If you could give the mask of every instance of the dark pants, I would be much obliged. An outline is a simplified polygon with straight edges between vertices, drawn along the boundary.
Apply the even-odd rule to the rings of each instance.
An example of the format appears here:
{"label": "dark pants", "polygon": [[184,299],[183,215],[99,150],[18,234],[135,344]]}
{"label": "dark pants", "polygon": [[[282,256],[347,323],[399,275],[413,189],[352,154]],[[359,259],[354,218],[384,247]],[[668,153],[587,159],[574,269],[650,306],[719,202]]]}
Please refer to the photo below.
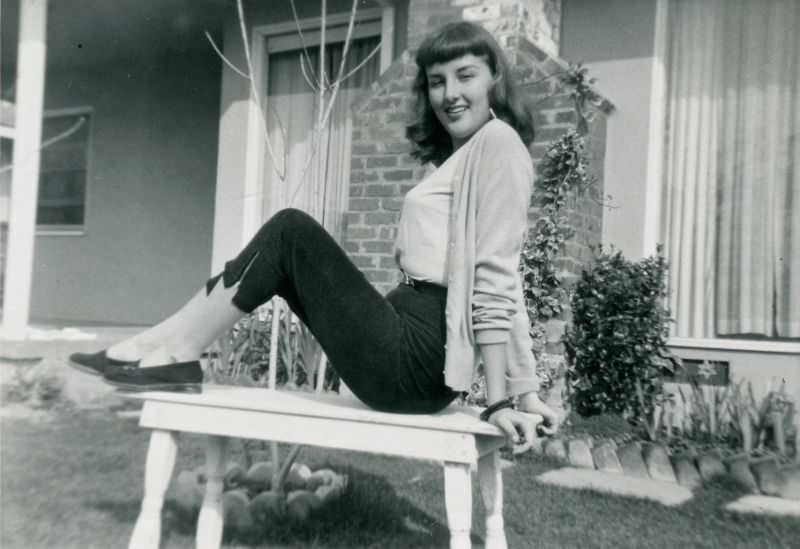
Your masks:
{"label": "dark pants", "polygon": [[373,409],[404,413],[431,413],[445,408],[457,395],[444,384],[445,305],[447,292],[425,291],[402,284],[383,297],[369,282],[325,229],[306,213],[295,209],[284,209],[267,221],[237,257],[226,263],[223,273],[207,281],[207,292],[211,291],[221,277],[226,288],[239,283],[232,303],[247,314],[277,294],[286,300],[295,314],[305,323],[320,343],[336,372],[358,398]]}

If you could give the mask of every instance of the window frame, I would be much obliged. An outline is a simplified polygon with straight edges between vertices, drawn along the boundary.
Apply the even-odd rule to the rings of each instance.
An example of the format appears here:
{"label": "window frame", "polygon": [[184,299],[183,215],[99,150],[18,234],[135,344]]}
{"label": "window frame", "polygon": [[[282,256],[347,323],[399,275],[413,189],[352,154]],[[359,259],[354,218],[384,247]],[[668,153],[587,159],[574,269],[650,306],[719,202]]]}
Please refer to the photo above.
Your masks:
{"label": "window frame", "polygon": [[[244,193],[248,197],[244,208],[241,228],[243,234],[254,234],[262,224],[265,188],[264,171],[264,158],[267,153],[263,132],[263,125],[255,96],[263,97],[267,91],[268,57],[268,45],[271,39],[276,50],[269,53],[275,53],[281,50],[281,35],[296,35],[298,25],[303,32],[305,42],[308,47],[318,46],[320,39],[321,17],[298,19],[297,25],[294,21],[255,26],[251,29],[250,38],[254,86],[250,86],[248,105],[245,158]],[[361,25],[369,25],[372,29],[377,28],[377,32],[371,32],[369,36],[380,36],[382,47],[380,53],[380,72],[383,73],[394,59],[394,30],[395,11],[393,7],[359,9],[356,16],[356,22]],[[346,30],[350,14],[346,12],[327,14],[326,42],[330,41],[342,29]],[[354,37],[363,37],[362,33],[354,33]],[[292,43],[285,49],[295,49]]]}
{"label": "window frame", "polygon": [[[83,204],[84,209],[83,218],[83,223],[79,225],[35,224],[35,236],[85,236],[87,232],[87,220],[90,206],[89,202],[92,169],[93,165],[93,147],[94,133],[93,129],[94,117],[94,109],[90,106],[81,106],[68,108],[44,110],[42,117],[42,125],[48,118],[88,116],[87,126],[86,155],[86,163]],[[37,191],[37,207],[36,211],[38,216],[39,199]],[[41,159],[40,166],[39,185],[41,182]]]}

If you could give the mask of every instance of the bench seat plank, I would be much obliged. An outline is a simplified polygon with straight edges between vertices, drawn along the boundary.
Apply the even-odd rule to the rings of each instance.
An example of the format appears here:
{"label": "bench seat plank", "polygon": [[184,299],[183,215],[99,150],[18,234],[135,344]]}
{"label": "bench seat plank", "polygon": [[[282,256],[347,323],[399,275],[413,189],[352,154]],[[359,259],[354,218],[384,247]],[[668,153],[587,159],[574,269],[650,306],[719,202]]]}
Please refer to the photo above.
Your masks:
{"label": "bench seat plank", "polygon": [[203,393],[197,394],[162,392],[131,393],[126,396],[153,402],[182,403],[206,407],[213,407],[261,412],[275,412],[285,416],[298,416],[344,420],[348,421],[401,426],[495,436],[503,436],[501,431],[493,425],[479,420],[479,409],[453,405],[436,414],[399,414],[374,411],[355,398],[324,394],[282,391],[268,389],[218,385],[203,385]]}
{"label": "bench seat plank", "polygon": [[146,401],[140,419],[140,426],[148,428],[271,441],[386,454],[409,458],[440,460],[474,464],[481,454],[505,445],[505,438],[485,435],[497,444],[485,443],[478,446],[475,439],[484,436],[460,432],[371,422],[355,422],[345,419],[283,414],[276,412],[257,411],[193,405],[188,403],[178,403]]}

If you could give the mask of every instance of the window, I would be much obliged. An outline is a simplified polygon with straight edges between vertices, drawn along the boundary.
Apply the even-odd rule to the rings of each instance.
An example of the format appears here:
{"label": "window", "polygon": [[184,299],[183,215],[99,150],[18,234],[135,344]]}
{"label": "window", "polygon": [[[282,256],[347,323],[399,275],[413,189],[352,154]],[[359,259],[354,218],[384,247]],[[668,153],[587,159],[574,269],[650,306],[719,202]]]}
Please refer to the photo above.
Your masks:
{"label": "window", "polygon": [[55,113],[46,113],[43,120],[39,186],[36,219],[37,229],[60,231],[82,230],[85,223],[86,201],[86,188],[88,175],[90,134],[90,111],[86,110]]}
{"label": "window", "polygon": [[[263,146],[255,156],[263,158],[260,175],[263,192],[260,215],[266,219],[279,209],[291,206],[306,211],[319,220],[331,234],[339,237],[349,196],[349,177],[352,119],[351,106],[361,91],[379,76],[382,58],[390,59],[389,36],[384,33],[390,14],[380,9],[359,10],[342,74],[350,75],[339,88],[324,131],[317,135],[313,130],[319,114],[317,97],[312,83],[319,66],[319,45],[322,39],[318,19],[300,20],[304,40],[299,37],[294,23],[270,25],[257,30],[255,57],[262,74],[261,96],[266,106],[266,124],[271,150]],[[349,13],[329,14],[325,37],[325,65],[328,78],[334,78],[342,65]],[[304,43],[308,50],[307,62],[301,64]]]}
{"label": "window", "polygon": [[673,0],[669,1],[667,77],[667,141],[665,147],[665,179],[662,218],[662,233],[670,266],[671,307],[676,337],[800,340],[800,114],[800,3],[795,0]]}

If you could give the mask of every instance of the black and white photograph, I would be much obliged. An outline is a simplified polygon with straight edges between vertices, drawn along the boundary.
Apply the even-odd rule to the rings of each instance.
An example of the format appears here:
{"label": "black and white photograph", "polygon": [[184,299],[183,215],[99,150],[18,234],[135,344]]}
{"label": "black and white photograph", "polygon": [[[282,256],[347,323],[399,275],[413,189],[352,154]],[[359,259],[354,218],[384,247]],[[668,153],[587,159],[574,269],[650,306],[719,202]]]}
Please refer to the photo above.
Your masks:
{"label": "black and white photograph", "polygon": [[791,549],[800,545],[800,0],[0,0],[0,546],[4,549]]}

